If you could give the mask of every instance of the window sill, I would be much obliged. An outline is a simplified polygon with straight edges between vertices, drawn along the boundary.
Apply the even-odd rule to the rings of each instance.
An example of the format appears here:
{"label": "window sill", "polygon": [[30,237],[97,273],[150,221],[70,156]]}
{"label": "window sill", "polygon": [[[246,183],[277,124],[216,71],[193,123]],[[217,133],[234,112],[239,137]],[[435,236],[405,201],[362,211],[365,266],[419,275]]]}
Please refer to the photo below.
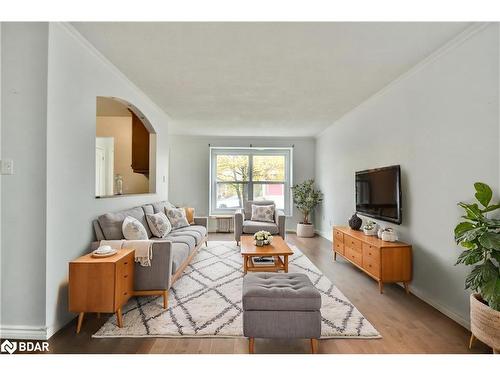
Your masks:
{"label": "window sill", "polygon": [[144,196],[153,195],[157,194],[154,192],[150,192],[152,193],[139,193],[121,194],[110,195],[100,196],[95,196],[95,199],[103,199],[114,198],[127,197]]}

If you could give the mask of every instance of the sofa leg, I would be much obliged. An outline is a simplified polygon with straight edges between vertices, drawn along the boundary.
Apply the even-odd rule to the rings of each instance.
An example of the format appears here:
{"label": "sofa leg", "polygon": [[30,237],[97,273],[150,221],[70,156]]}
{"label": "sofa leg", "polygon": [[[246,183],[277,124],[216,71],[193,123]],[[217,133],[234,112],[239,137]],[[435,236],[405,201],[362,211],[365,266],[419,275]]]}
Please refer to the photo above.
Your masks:
{"label": "sofa leg", "polygon": [[255,338],[251,337],[249,339],[249,354],[254,354],[254,339]]}
{"label": "sofa leg", "polygon": [[168,290],[164,290],[166,291],[163,291],[163,308],[166,309],[167,309],[168,305]]}
{"label": "sofa leg", "polygon": [[318,350],[318,340],[314,338],[312,338],[311,340],[310,338],[311,349],[311,353],[313,354],[317,354]]}

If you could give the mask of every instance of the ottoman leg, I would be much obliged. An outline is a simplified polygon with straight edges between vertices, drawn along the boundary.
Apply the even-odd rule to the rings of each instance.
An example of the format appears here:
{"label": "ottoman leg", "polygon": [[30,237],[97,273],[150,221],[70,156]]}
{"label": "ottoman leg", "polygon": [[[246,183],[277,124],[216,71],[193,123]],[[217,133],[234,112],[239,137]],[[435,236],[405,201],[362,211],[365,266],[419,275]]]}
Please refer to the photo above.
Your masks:
{"label": "ottoman leg", "polygon": [[254,339],[255,338],[251,337],[249,339],[249,354],[254,354]]}
{"label": "ottoman leg", "polygon": [[314,338],[312,338],[311,340],[310,338],[311,348],[311,353],[313,354],[317,354],[318,350],[318,340]]}

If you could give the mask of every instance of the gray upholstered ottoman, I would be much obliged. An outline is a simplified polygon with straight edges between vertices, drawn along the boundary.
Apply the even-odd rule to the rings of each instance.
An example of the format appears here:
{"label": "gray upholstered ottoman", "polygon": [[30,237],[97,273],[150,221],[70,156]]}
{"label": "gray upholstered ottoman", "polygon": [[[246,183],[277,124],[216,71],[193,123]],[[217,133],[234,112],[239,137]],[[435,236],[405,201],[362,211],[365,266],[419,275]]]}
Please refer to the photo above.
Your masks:
{"label": "gray upholstered ottoman", "polygon": [[243,282],[243,326],[244,336],[249,337],[249,352],[254,353],[254,338],[306,338],[311,340],[311,349],[314,354],[317,350],[317,339],[321,334],[321,295],[306,275],[298,273],[266,273],[250,273],[245,276]]}

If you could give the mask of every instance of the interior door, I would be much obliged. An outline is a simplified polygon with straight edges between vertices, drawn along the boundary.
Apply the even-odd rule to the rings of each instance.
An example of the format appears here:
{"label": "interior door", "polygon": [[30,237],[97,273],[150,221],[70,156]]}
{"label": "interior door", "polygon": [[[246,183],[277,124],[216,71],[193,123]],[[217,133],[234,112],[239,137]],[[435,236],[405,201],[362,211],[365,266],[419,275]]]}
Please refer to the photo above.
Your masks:
{"label": "interior door", "polygon": [[96,179],[95,177],[96,185],[95,187],[96,191],[96,196],[102,196],[106,195],[106,150],[100,146],[96,146]]}

